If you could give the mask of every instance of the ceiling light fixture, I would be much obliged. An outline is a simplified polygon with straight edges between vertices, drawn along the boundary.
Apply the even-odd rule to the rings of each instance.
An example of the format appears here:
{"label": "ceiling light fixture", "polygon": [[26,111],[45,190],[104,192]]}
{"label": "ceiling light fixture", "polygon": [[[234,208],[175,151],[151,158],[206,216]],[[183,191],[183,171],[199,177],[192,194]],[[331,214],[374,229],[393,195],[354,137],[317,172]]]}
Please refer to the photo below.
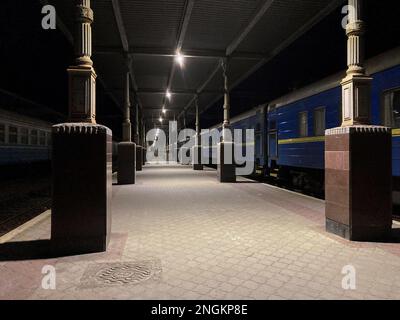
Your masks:
{"label": "ceiling light fixture", "polygon": [[184,62],[185,58],[183,54],[178,50],[176,53],[175,58],[176,63],[177,63],[182,67],[184,66]]}
{"label": "ceiling light fixture", "polygon": [[166,97],[170,100],[172,96],[171,92],[168,90],[166,92]]}

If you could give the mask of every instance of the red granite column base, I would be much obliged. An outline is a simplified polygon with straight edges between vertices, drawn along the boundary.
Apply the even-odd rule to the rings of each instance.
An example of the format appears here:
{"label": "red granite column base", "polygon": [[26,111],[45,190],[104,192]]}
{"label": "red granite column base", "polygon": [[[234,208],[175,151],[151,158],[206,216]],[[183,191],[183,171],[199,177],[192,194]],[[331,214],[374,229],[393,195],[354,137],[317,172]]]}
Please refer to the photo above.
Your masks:
{"label": "red granite column base", "polygon": [[391,133],[389,128],[373,126],[351,126],[327,130],[325,145],[325,183],[326,205],[326,230],[347,239],[357,241],[371,241],[384,239],[390,234],[392,223],[392,180]]}

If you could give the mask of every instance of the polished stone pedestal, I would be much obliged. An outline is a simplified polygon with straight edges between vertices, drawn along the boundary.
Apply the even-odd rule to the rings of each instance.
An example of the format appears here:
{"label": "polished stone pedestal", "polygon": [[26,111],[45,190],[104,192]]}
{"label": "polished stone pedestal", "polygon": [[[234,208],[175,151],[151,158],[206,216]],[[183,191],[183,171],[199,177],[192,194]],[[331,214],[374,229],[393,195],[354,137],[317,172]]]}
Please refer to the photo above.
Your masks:
{"label": "polished stone pedestal", "polygon": [[[234,143],[230,142],[222,142],[218,144],[217,151],[217,173],[218,181],[224,183],[231,183],[236,182],[236,171],[233,154],[234,150]],[[232,154],[229,158],[225,159],[225,151],[226,147],[228,152]]]}
{"label": "polished stone pedestal", "polygon": [[129,142],[122,142],[118,144],[118,166],[117,181],[119,185],[128,184],[135,184],[136,180],[136,147],[135,143]]}
{"label": "polished stone pedestal", "polygon": [[370,241],[383,239],[390,234],[392,223],[392,191],[391,184],[392,174],[391,169],[392,165],[391,148],[392,139],[390,130],[384,127],[368,126],[351,126],[326,130],[325,169],[326,217],[326,230],[347,239],[357,241]]}
{"label": "polished stone pedestal", "polygon": [[203,170],[203,164],[201,163],[202,159],[201,154],[202,156],[202,147],[198,145],[197,145],[193,147],[192,154],[193,162],[192,160],[193,170],[199,171]]}
{"label": "polished stone pedestal", "polygon": [[106,251],[111,229],[112,168],[112,133],[110,129],[100,125],[81,123],[68,123],[54,126],[52,134],[53,197],[51,221],[51,236],[52,248],[62,254],[75,254]]}
{"label": "polished stone pedestal", "polygon": [[142,146],[138,145],[136,145],[136,171],[142,171],[143,161],[143,150]]}

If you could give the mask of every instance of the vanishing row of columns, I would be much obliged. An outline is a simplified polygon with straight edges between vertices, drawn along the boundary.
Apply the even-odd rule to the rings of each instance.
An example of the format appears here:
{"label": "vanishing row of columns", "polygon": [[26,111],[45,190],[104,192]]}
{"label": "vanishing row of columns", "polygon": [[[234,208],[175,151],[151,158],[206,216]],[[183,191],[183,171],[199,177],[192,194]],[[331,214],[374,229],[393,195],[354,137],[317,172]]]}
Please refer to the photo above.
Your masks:
{"label": "vanishing row of columns", "polygon": [[[93,19],[93,12],[90,7],[90,0],[77,0],[75,47],[76,57],[75,64],[68,69],[69,79],[69,122],[53,126],[53,188],[52,239],[60,253],[86,253],[106,250],[110,233],[111,221],[112,158],[112,134],[110,129],[96,123],[95,98],[96,75],[91,58],[92,47],[91,26]],[[326,229],[350,240],[369,240],[387,235],[391,228],[391,136],[389,128],[370,125],[371,87],[372,78],[366,75],[363,62],[365,24],[362,20],[361,0],[349,0],[349,6],[355,10],[351,12],[346,31],[348,38],[348,68],[347,75],[341,84],[343,99],[342,106],[343,122],[341,127],[326,130],[325,153]],[[134,157],[138,158],[131,136],[129,90],[129,76],[127,72],[126,77],[125,94],[124,140],[118,147],[120,163],[118,178],[122,184],[126,177],[134,181]],[[227,60],[222,65],[224,80],[224,105],[223,138],[218,149],[219,162],[218,169],[218,177],[221,182],[232,182],[236,180],[234,164],[224,163],[224,151],[232,142],[226,133],[230,128],[230,109]],[[196,149],[200,152],[198,100],[196,98],[196,130],[197,136]],[[138,126],[136,126],[134,137],[137,143]],[[143,125],[143,137],[146,130]]]}

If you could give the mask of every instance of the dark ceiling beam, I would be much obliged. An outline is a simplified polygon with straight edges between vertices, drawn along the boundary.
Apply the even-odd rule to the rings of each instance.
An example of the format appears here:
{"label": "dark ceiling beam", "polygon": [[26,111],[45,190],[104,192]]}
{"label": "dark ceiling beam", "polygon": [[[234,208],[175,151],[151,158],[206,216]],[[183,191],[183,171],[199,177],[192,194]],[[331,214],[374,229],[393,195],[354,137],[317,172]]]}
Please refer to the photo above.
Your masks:
{"label": "dark ceiling beam", "polygon": [[[161,112],[162,108],[159,106],[145,106],[147,107],[143,110],[146,111],[153,111],[157,110]],[[170,108],[165,110],[167,110],[167,114],[169,112],[179,111],[178,110],[182,108],[180,107],[170,107]]]}
{"label": "dark ceiling beam", "polygon": [[195,0],[187,0],[186,3],[185,11],[184,16],[181,23],[178,39],[177,44],[177,50],[181,50],[182,48],[191,17],[194,6],[194,4]]}
{"label": "dark ceiling beam", "polygon": [[273,4],[275,0],[266,0],[262,6],[257,12],[250,20],[248,24],[245,28],[230,44],[227,48],[226,52],[226,56],[229,56],[233,54],[240,45],[246,38],[255,26],[261,19],[272,5]]}
{"label": "dark ceiling beam", "polygon": [[[66,38],[69,43],[70,43],[73,48],[74,44],[74,38],[72,34],[59,15],[57,14],[56,24],[57,24],[58,29],[60,29],[62,33]],[[108,90],[106,85],[102,77],[98,74],[97,75],[97,79],[111,99],[120,110],[123,111],[123,107],[122,106],[113,94]],[[45,0],[39,0],[40,4],[44,6],[50,4],[49,1]]]}
{"label": "dark ceiling beam", "polygon": [[[135,92],[138,94],[150,94],[165,95],[166,93],[166,89],[158,88],[140,88]],[[193,89],[194,90],[186,89],[171,89],[171,92],[172,96],[175,95],[195,95],[198,93],[197,90]],[[219,90],[202,90],[201,94],[219,94],[223,91]],[[116,91],[121,92],[125,89],[116,87],[117,88],[113,88],[113,91]],[[162,108],[162,106],[159,107]]]}
{"label": "dark ceiling beam", "polygon": [[[176,46],[176,51],[179,52],[182,48],[191,17],[194,6],[194,1],[196,0],[186,0],[185,8],[183,16],[181,21],[180,28],[178,34]],[[176,67],[176,63],[173,59],[172,63],[171,68],[169,75],[167,84],[167,88],[170,89],[172,84],[173,79],[175,74]],[[163,105],[166,105],[167,98],[165,97],[164,96]]]}
{"label": "dark ceiling beam", "polygon": [[[129,57],[130,57],[129,48],[129,44],[125,28],[123,22],[119,0],[112,0],[112,5],[116,22],[120,37],[123,50],[124,54],[125,54]],[[134,74],[133,69],[132,63],[127,64],[134,91],[137,92],[138,88],[137,82]],[[136,94],[136,98],[141,110],[143,110],[143,106],[139,97]]]}
{"label": "dark ceiling beam", "polygon": [[[236,87],[243,81],[286,48],[309,30],[316,24],[331,13],[340,5],[343,3],[343,0],[334,0],[304,25],[289,37],[283,41],[280,45],[271,52],[268,58],[265,58],[259,62],[234,82],[233,82],[229,89],[232,90]],[[205,111],[213,105],[224,96],[222,94],[211,101],[202,111],[203,112]]]}
{"label": "dark ceiling beam", "polygon": [[[176,50],[168,48],[129,48],[129,54],[135,57],[160,57],[173,58],[176,54]],[[182,53],[186,58],[201,59],[220,59],[226,57],[226,52],[221,50],[201,49],[186,49]],[[260,60],[265,58],[265,54],[261,53],[234,52],[230,57],[231,59],[242,60]],[[124,54],[120,47],[100,46],[94,47],[94,55],[105,55]]]}

